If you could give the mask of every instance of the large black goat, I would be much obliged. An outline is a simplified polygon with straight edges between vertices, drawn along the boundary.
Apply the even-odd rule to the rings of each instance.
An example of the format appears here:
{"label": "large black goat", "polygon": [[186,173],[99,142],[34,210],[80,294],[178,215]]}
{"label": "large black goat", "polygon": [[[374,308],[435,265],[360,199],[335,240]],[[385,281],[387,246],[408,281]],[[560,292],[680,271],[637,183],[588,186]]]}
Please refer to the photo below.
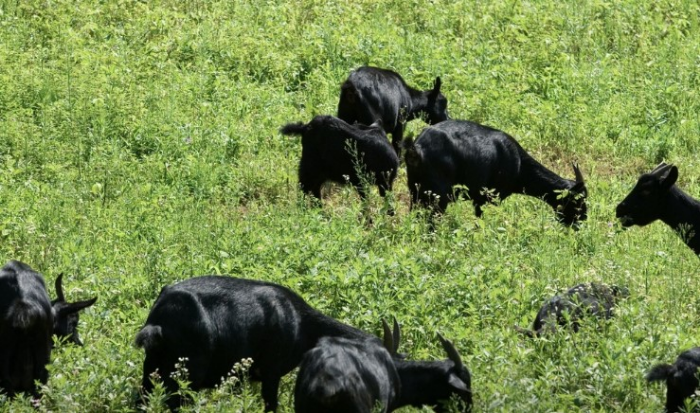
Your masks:
{"label": "large black goat", "polygon": [[398,352],[401,332],[395,319],[393,333],[383,319],[384,337],[384,348],[376,340],[333,338],[325,338],[320,341],[319,346],[306,353],[300,367],[295,389],[295,409],[297,413],[343,412],[368,413],[379,407],[382,412],[393,411],[404,406],[432,406],[438,413],[446,410],[444,405],[453,395],[461,400],[465,411],[469,411],[472,405],[471,386],[471,376],[451,342],[437,335],[449,358],[443,361],[406,361]]}
{"label": "large black goat", "polygon": [[647,381],[651,382],[656,381],[665,381],[667,386],[667,397],[665,407],[668,413],[680,412],[682,407],[684,407],[684,400],[696,393],[700,389],[699,384],[698,375],[700,372],[700,347],[695,347],[680,354],[674,364],[661,364],[653,367],[646,377]]}
{"label": "large black goat", "polygon": [[48,381],[48,372],[46,366],[50,360],[50,355],[53,344],[52,334],[64,338],[81,345],[77,332],[78,311],[93,304],[96,299],[75,303],[67,303],[63,296],[61,281],[63,276],[58,277],[56,284],[59,296],[57,300],[50,301],[45,285],[43,277],[28,265],[18,261],[10,261],[0,269],[0,390],[11,396],[21,392],[27,392],[36,397],[39,393],[34,381],[44,384]]}
{"label": "large black goat", "polygon": [[678,175],[678,170],[676,166],[662,163],[648,173],[641,175],[636,185],[623,201],[616,207],[616,215],[625,228],[633,225],[644,226],[659,219],[677,232],[696,255],[700,254],[700,212],[700,202],[685,193],[675,185]]}
{"label": "large black goat", "polygon": [[425,113],[428,124],[435,124],[447,120],[447,99],[440,93],[441,81],[437,76],[432,90],[420,91],[408,86],[402,77],[394,71],[373,67],[364,66],[352,71],[346,81],[342,84],[338,107],[338,117],[349,123],[359,123],[369,125],[380,119],[385,131],[392,134],[392,145],[400,156],[401,145],[405,123]]}
{"label": "large black goat", "polygon": [[[151,374],[157,370],[167,390],[173,392],[177,390],[177,384],[170,376],[179,358],[187,358],[186,364],[192,389],[210,388],[220,383],[221,377],[226,377],[236,362],[246,358],[254,359],[250,371],[251,379],[262,381],[262,394],[266,411],[275,411],[278,404],[278,387],[281,378],[299,364],[305,352],[316,346],[322,337],[343,337],[363,340],[369,338],[368,334],[328,317],[311,307],[298,295],[289,289],[273,283],[222,276],[203,276],[186,280],[163,288],[152,308],[145,324],[136,337],[136,344],[145,349],[142,386],[145,393],[152,391]],[[171,409],[177,408],[182,400],[172,396],[168,402]]]}
{"label": "large black goat", "polygon": [[580,321],[584,316],[589,315],[607,319],[612,317],[614,307],[619,300],[629,296],[629,291],[626,287],[611,286],[595,283],[583,283],[571,288],[563,294],[550,298],[540,309],[533,324],[533,330],[528,330],[515,326],[516,330],[530,337],[536,337],[556,330],[557,326],[571,326],[575,333],[579,331]]}
{"label": "large black goat", "polygon": [[391,189],[398,170],[399,158],[388,143],[385,133],[378,122],[369,126],[351,125],[340,119],[330,116],[316,116],[308,124],[298,123],[290,123],[280,129],[281,133],[287,135],[300,135],[302,139],[302,152],[299,167],[299,182],[302,190],[320,199],[322,186],[327,180],[343,184],[349,182],[355,187],[362,198],[366,198],[364,177],[373,179],[377,186],[382,197]]}
{"label": "large black goat", "polygon": [[587,192],[583,177],[577,165],[573,165],[576,181],[562,178],[539,163],[526,152],[513,137],[501,131],[469,121],[447,120],[424,130],[414,142],[409,138],[405,140],[408,183],[412,198],[412,205],[419,204],[433,208],[433,213],[442,213],[456,195],[464,195],[463,191],[455,186],[467,186],[466,194],[473,202],[477,216],[482,216],[482,206],[497,196],[502,200],[515,193],[522,193],[542,199],[555,209],[557,220],[566,225],[572,225],[587,218],[586,196]]}

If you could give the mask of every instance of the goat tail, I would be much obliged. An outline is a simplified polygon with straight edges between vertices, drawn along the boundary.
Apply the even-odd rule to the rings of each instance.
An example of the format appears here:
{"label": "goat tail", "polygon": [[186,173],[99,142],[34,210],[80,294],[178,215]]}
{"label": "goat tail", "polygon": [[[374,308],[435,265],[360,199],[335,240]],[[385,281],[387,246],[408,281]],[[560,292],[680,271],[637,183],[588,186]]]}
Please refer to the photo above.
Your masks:
{"label": "goat tail", "polygon": [[537,332],[532,330],[526,329],[516,325],[513,326],[513,327],[515,331],[524,335],[531,338],[535,338],[538,336]]}
{"label": "goat tail", "polygon": [[14,328],[24,330],[29,329],[40,322],[45,315],[40,306],[34,303],[21,299],[15,301],[10,307],[7,315],[7,319],[10,320],[10,325]]}
{"label": "goat tail", "polygon": [[403,139],[402,145],[405,152],[405,160],[406,164],[412,166],[416,166],[420,164],[421,160],[421,155],[418,150],[415,146],[412,134]]}
{"label": "goat tail", "polygon": [[672,374],[673,366],[668,364],[661,364],[653,367],[645,377],[648,382],[660,381],[665,380]]}
{"label": "goat tail", "polygon": [[284,135],[297,135],[301,136],[309,130],[309,125],[301,122],[295,123],[289,123],[279,129],[280,133]]}
{"label": "goat tail", "polygon": [[163,336],[161,327],[156,325],[146,325],[140,330],[135,339],[135,343],[138,347],[143,348],[148,352],[156,348],[161,344]]}

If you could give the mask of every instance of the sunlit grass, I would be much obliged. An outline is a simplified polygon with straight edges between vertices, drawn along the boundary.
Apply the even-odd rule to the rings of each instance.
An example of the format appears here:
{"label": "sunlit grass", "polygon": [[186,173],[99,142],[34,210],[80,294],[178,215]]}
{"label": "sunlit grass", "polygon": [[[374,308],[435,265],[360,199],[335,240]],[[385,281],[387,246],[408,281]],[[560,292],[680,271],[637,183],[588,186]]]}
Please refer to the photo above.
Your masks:
{"label": "sunlit grass", "polygon": [[[5,258],[25,261],[44,274],[50,286],[60,271],[71,277],[68,296],[100,296],[81,319],[82,349],[64,345],[55,350],[41,411],[132,411],[138,394],[143,354],[132,342],[163,284],[214,272],[287,284],[323,312],[369,332],[380,333],[380,317],[397,316],[405,336],[402,350],[415,359],[444,358],[435,333],[452,339],[472,372],[476,411],[647,411],[661,411],[666,390],[645,384],[643,375],[654,363],[673,360],[681,350],[698,345],[700,302],[697,292],[698,258],[662,223],[623,231],[615,221],[614,209],[641,174],[663,160],[679,165],[679,187],[700,198],[697,152],[700,148],[699,7],[695,2],[502,2],[405,0],[401,1],[203,2],[59,1],[0,2],[0,248]],[[535,157],[564,177],[573,178],[571,160],[580,164],[589,189],[589,220],[576,232],[556,224],[551,207],[531,197],[512,196],[477,220],[470,202],[452,204],[431,235],[422,211],[409,211],[404,169],[395,184],[396,217],[385,216],[376,190],[370,200],[371,225],[353,188],[332,186],[320,209],[301,197],[296,186],[300,141],[277,134],[281,125],[335,112],[340,85],[351,69],[363,64],[391,67],[417,88],[427,88],[441,75],[451,117],[478,121],[511,133]],[[609,322],[586,325],[578,336],[563,332],[544,340],[526,341],[512,330],[513,325],[529,326],[543,300],[578,283],[593,281],[626,285],[632,293]],[[239,393],[214,391],[196,394],[193,406],[208,411],[262,409],[258,385]],[[292,411],[293,374],[285,378],[280,391],[281,411]],[[33,411],[26,397],[11,402],[0,399],[0,410]],[[426,125],[418,120],[407,125],[415,135]],[[148,411],[163,409],[156,395]]]}

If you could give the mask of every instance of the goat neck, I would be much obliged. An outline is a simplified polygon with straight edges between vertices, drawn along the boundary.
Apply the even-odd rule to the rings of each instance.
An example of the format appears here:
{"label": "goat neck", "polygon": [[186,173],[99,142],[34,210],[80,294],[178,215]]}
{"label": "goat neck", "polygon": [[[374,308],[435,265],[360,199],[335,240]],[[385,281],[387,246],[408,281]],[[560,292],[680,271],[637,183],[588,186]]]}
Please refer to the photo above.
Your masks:
{"label": "goat neck", "polygon": [[573,187],[577,182],[563,178],[544,166],[529,155],[523,152],[522,157],[520,173],[520,185],[523,193],[527,195],[539,198],[543,200],[555,209],[560,201],[557,199],[558,195],[557,191],[567,190]]}
{"label": "goat neck", "polygon": [[688,195],[674,184],[668,191],[663,199],[659,219],[672,228],[680,235],[683,240],[696,254],[700,254],[700,237],[697,233],[700,229],[700,202]]}

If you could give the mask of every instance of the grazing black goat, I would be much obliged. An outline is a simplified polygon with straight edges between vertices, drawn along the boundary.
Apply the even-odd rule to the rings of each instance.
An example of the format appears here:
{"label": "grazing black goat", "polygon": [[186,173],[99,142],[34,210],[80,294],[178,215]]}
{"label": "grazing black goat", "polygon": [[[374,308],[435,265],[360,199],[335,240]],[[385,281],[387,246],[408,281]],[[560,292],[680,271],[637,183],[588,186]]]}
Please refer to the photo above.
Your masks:
{"label": "grazing black goat", "polygon": [[[298,295],[289,289],[273,283],[222,276],[203,276],[186,280],[163,288],[152,308],[144,326],[136,336],[136,344],[145,349],[142,386],[145,393],[149,393],[153,387],[150,376],[157,369],[167,390],[173,392],[177,390],[177,384],[170,376],[179,358],[187,358],[186,365],[193,390],[215,387],[229,373],[235,363],[245,358],[253,358],[250,374],[251,379],[261,381],[265,411],[275,411],[278,405],[278,388],[281,378],[300,363],[305,352],[316,346],[322,337],[342,337],[361,340],[369,338],[368,334],[328,317],[311,307]],[[172,396],[168,401],[169,408],[176,409],[182,400]]]}
{"label": "grazing black goat", "polygon": [[320,341],[319,346],[307,352],[301,364],[295,390],[295,412],[300,413],[343,412],[364,413],[373,412],[379,405],[382,412],[390,412],[404,406],[432,406],[438,413],[445,410],[444,404],[454,395],[462,400],[465,411],[469,411],[472,405],[471,388],[471,376],[451,342],[438,335],[449,359],[444,361],[406,361],[398,352],[401,332],[395,319],[393,333],[383,319],[384,337],[384,348],[376,340],[333,338],[325,338]]}
{"label": "grazing black goat", "polygon": [[87,300],[70,303],[65,300],[62,285],[63,274],[59,274],[55,282],[55,287],[57,295],[56,299],[51,301],[54,317],[53,334],[60,339],[64,339],[77,345],[82,346],[83,344],[79,337],[77,328],[79,321],[79,311],[91,306],[96,302],[97,297]]}
{"label": "grazing black goat", "polygon": [[473,202],[477,216],[482,217],[482,206],[491,201],[493,194],[502,200],[515,193],[521,193],[540,198],[554,208],[558,220],[566,225],[573,225],[587,218],[586,196],[587,192],[583,177],[577,165],[573,165],[576,181],[562,178],[539,163],[526,152],[513,137],[501,131],[469,121],[448,120],[425,129],[414,142],[409,138],[405,140],[408,183],[412,198],[412,205],[421,204],[432,208],[434,213],[442,213],[455,196],[465,194],[458,186],[467,186],[466,194]]}
{"label": "grazing black goat", "polygon": [[318,346],[308,351],[301,362],[295,388],[295,412],[300,413],[324,413],[328,412],[349,413],[370,413],[378,409],[383,413],[396,403],[400,392],[400,380],[390,353],[376,339],[351,339],[340,337],[326,337],[319,340]]}
{"label": "grazing black goat", "polygon": [[679,234],[696,255],[700,254],[700,237],[698,233],[700,229],[700,201],[693,198],[674,185],[678,177],[678,170],[676,166],[662,163],[650,172],[642,175],[636,185],[623,201],[617,206],[616,215],[625,228],[633,225],[644,226],[659,219],[672,228]]}
{"label": "grazing black goat", "polygon": [[580,320],[587,315],[608,319],[613,316],[613,309],[619,299],[629,297],[629,291],[626,287],[611,286],[595,283],[584,283],[569,289],[566,293],[550,298],[539,311],[533,324],[533,330],[528,330],[515,326],[516,330],[530,337],[537,337],[547,333],[554,332],[558,326],[571,326],[575,332],[579,332]]}
{"label": "grazing black goat", "polygon": [[56,282],[59,298],[52,302],[47,293],[43,277],[26,264],[18,261],[10,261],[0,269],[0,390],[11,397],[20,392],[27,392],[38,398],[38,391],[35,381],[45,384],[48,379],[48,372],[45,366],[49,363],[52,346],[52,333],[80,344],[77,333],[78,311],[94,303],[97,298],[79,303],[67,303],[63,296],[60,275]]}
{"label": "grazing black goat", "polygon": [[654,366],[646,376],[646,380],[650,382],[659,381],[666,381],[667,387],[667,396],[665,408],[668,413],[680,412],[684,404],[684,400],[694,394],[700,389],[699,384],[698,375],[700,372],[700,347],[695,347],[680,354],[674,364],[662,364]]}
{"label": "grazing black goat", "polygon": [[448,119],[447,108],[447,99],[440,93],[441,81],[437,76],[432,90],[420,91],[408,86],[402,77],[394,71],[373,67],[364,66],[352,71],[346,81],[342,84],[338,108],[338,117],[349,123],[373,124],[376,120],[381,120],[384,130],[392,135],[392,145],[399,156],[405,123],[425,113],[428,124],[435,124]]}
{"label": "grazing black goat", "polygon": [[[395,320],[394,327],[392,356],[394,356],[395,365],[401,381],[401,391],[399,399],[393,407],[392,411],[404,406],[411,406],[415,407],[430,406],[438,413],[446,412],[445,402],[449,401],[453,396],[460,400],[464,412],[470,412],[472,408],[471,375],[467,368],[463,364],[460,356],[452,343],[438,333],[438,339],[448,356],[448,360],[438,361],[406,361],[397,355],[400,336],[398,325]],[[385,346],[390,349],[392,344],[388,343],[388,326],[384,322],[385,338]]]}
{"label": "grazing black goat", "polygon": [[388,143],[385,133],[378,122],[369,126],[351,125],[340,119],[330,116],[315,116],[309,124],[291,123],[284,126],[279,131],[285,135],[302,135],[302,152],[299,167],[299,180],[302,191],[321,199],[321,187],[327,180],[343,184],[349,182],[355,187],[362,198],[366,197],[363,179],[365,176],[374,180],[382,197],[391,189],[398,170],[399,158]]}

